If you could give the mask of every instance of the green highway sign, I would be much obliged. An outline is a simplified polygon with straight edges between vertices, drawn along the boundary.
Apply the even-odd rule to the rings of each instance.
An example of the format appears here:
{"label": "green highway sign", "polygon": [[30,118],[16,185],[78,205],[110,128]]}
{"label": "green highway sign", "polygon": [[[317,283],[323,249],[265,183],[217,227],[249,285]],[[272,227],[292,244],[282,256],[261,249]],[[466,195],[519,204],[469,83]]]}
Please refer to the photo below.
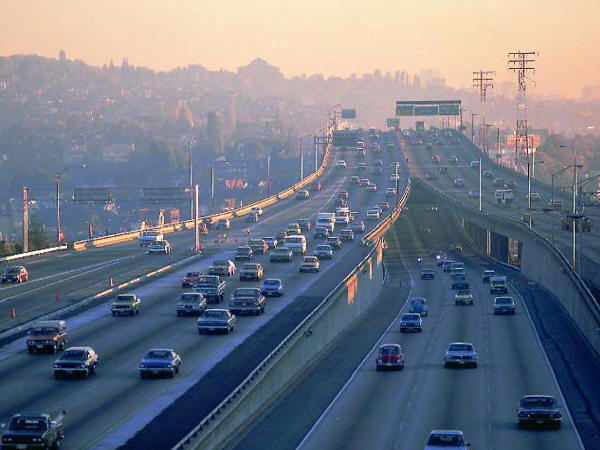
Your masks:
{"label": "green highway sign", "polygon": [[356,147],[358,139],[358,132],[354,130],[335,130],[333,133],[333,145],[341,147]]}
{"label": "green highway sign", "polygon": [[387,128],[399,128],[400,126],[400,119],[398,118],[388,118],[386,121]]}
{"label": "green highway sign", "polygon": [[460,100],[443,100],[439,101],[396,101],[396,116],[439,116],[458,115],[460,114],[461,102]]}
{"label": "green highway sign", "polygon": [[354,109],[342,109],[341,112],[341,118],[344,119],[355,119],[356,117],[356,110]]}

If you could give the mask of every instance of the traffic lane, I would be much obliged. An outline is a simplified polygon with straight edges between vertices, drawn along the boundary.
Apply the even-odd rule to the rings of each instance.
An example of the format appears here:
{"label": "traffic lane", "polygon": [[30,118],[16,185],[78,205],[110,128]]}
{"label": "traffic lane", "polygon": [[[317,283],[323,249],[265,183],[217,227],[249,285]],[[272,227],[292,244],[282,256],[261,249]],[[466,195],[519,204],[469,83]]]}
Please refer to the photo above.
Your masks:
{"label": "traffic lane", "polygon": [[[161,336],[168,336],[170,331],[175,327],[175,339],[178,340],[183,332],[180,328],[181,321],[177,321],[174,317],[176,293],[182,292],[177,288],[167,296],[173,299],[169,310],[159,312],[159,317],[155,317],[153,304],[164,300],[165,295],[162,294],[162,290],[158,290],[158,299],[156,299],[156,286],[165,283],[174,282],[175,286],[179,285],[179,273],[173,276],[169,275],[153,284],[140,288],[139,292],[144,300],[143,310],[140,319],[150,316],[153,323],[149,326],[145,322],[143,329],[139,330],[140,322],[132,322],[138,326],[131,326],[124,330],[120,327],[119,317],[116,321],[111,317],[101,318],[95,322],[92,327],[81,327],[85,329],[90,329],[88,333],[78,337],[82,331],[78,329],[71,333],[71,341],[90,343],[100,353],[102,361],[97,379],[101,379],[103,374],[110,373],[112,369],[121,374],[127,366],[135,371],[137,363],[147,349],[160,343],[153,344],[149,343],[159,327]],[[78,389],[69,395],[62,390],[51,390],[54,394],[49,396],[46,405],[55,405],[61,401],[69,403],[69,410],[75,410],[74,416],[86,418],[85,411],[78,411],[86,406],[75,403],[80,396]],[[124,385],[124,394],[121,389],[117,389],[109,383],[102,397],[107,399],[108,404],[102,406],[102,410],[110,411],[109,416],[113,414],[109,404],[117,403],[115,396],[121,398],[132,390],[130,385]],[[284,279],[291,279],[292,283],[287,286],[292,291],[285,296],[294,296],[294,283],[303,286],[310,275],[303,277],[297,277],[297,263],[290,266],[286,265],[273,265],[278,268],[287,267],[287,273],[281,274]],[[2,367],[7,367],[1,371],[7,376],[18,382],[27,378],[19,374],[19,368],[28,366],[21,360],[12,357],[9,364],[3,364]],[[39,392],[30,392],[29,396],[20,399],[18,403],[10,406],[10,410],[18,410],[23,407],[35,404],[37,398],[39,402]],[[120,349],[111,352],[111,347],[114,343],[113,336],[119,335],[120,346],[127,346],[128,351],[124,352]],[[171,317],[170,324],[157,325],[153,322],[160,319],[165,320],[165,315],[167,320]],[[36,376],[48,377],[49,373],[48,368],[42,369],[38,365],[38,369],[43,371]],[[131,406],[143,404],[143,399],[133,397]],[[3,385],[6,389],[5,393],[14,392],[10,385]],[[281,270],[272,275],[267,268],[267,276],[280,275]],[[197,347],[196,336],[193,336],[192,346]],[[335,262],[323,262],[324,267],[335,264]],[[343,250],[336,258],[345,258]],[[65,383],[65,389],[70,390],[72,385]],[[134,344],[137,342],[144,342],[139,347]],[[87,429],[81,432],[85,434],[92,431]],[[55,357],[47,356],[48,362]],[[105,305],[105,314],[109,311]],[[14,386],[17,390],[23,386]],[[21,354],[26,358],[30,355]],[[41,405],[47,409],[49,406]],[[147,395],[139,393],[143,397]],[[243,285],[249,286],[248,282]],[[103,391],[105,389],[95,388]],[[111,363],[103,362],[107,360]],[[114,368],[110,367],[116,364]],[[44,391],[48,388],[44,387]]]}
{"label": "traffic lane", "polygon": [[[436,316],[434,304],[430,295],[430,317],[426,318],[424,333],[411,336],[400,335],[397,324],[381,341],[398,342],[404,345],[407,357],[407,365],[402,374],[378,374],[372,366],[377,352],[369,355],[357,378],[343,394],[306,442],[305,448],[336,448],[336,442],[346,448],[360,448],[368,445],[378,448],[415,448],[422,446],[429,431],[435,428],[456,428],[464,430],[467,438],[475,448],[494,448],[510,442],[511,448],[536,448],[540,445],[546,445],[550,448],[573,448],[578,444],[572,425],[565,419],[565,427],[559,432],[542,433],[519,431],[516,426],[515,409],[521,396],[533,392],[549,393],[559,397],[551,373],[535,340],[534,333],[520,304],[516,316],[494,317],[491,311],[492,298],[486,285],[477,281],[483,270],[468,266],[467,271],[477,300],[474,307],[454,307],[453,293],[447,288],[449,276],[437,269],[443,304],[429,341],[425,344]],[[461,340],[473,342],[480,355],[480,367],[475,370],[444,369],[442,359],[448,342]],[[421,282],[425,287],[415,287],[414,292],[428,294],[433,282]],[[408,264],[414,280],[418,275],[419,266]],[[422,359],[412,368],[410,362],[413,354]],[[314,440],[321,430],[327,438],[324,442]],[[349,419],[346,411],[361,412]],[[399,409],[404,409],[404,415],[393,414]],[[406,374],[420,370],[413,378]],[[405,391],[413,393],[407,400]],[[344,436],[351,436],[346,442]]]}

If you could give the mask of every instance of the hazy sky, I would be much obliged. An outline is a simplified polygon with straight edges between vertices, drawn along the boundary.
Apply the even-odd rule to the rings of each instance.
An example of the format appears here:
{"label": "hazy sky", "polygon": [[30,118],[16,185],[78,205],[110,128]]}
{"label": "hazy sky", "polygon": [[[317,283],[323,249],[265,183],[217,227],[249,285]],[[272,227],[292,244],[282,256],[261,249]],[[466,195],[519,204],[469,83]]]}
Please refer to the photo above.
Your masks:
{"label": "hazy sky", "polygon": [[57,57],[59,49],[65,49],[69,58],[77,58],[95,66],[114,60],[118,64],[125,55],[131,64],[166,70],[179,66],[200,64],[212,70],[221,68],[232,70],[258,56],[279,67],[286,76],[317,73],[345,76],[349,74],[400,69],[414,74],[422,68],[436,68],[452,86],[469,87],[472,71],[482,68],[496,70],[498,81],[514,80],[514,76],[507,71],[507,51],[539,50],[536,76],[537,92],[579,98],[582,85],[600,84],[600,0],[302,0],[293,2],[282,0],[0,0],[0,56],[26,53]]}

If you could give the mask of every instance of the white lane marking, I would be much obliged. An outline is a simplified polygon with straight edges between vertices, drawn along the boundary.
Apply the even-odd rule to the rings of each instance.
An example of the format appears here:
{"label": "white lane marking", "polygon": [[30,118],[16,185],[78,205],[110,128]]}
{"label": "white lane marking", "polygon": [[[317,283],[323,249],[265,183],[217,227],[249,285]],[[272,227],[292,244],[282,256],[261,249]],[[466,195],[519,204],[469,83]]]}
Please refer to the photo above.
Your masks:
{"label": "white lane marking", "polygon": [[[90,270],[84,272],[78,273],[69,277],[35,288],[29,290],[21,293],[10,296],[0,300],[0,304],[4,303],[9,300],[15,298],[23,296],[42,289],[61,283],[80,276],[85,275],[90,273],[116,264],[125,259],[130,259],[135,257],[133,254],[128,256],[124,257],[113,260],[108,263],[101,263],[96,267]],[[66,273],[70,273],[75,271],[65,272]]]}
{"label": "white lane marking", "polygon": [[413,279],[410,272],[402,260],[402,265],[405,269],[408,275],[410,283],[410,287],[405,301],[398,313],[390,323],[388,327],[384,331],[354,370],[349,378],[343,386],[316,421],[295,449],[300,449],[310,437],[337,401],[344,393],[375,350],[381,343],[385,337],[396,323],[403,313],[412,293],[413,285]]}
{"label": "white lane marking", "polygon": [[585,450],[584,446],[576,426],[574,422],[570,411],[559,384],[554,370],[549,360],[546,352],[542,344],[529,310],[525,301],[520,293],[512,283],[508,283],[512,288],[516,295],[520,298],[525,310],[539,347],[548,367],[549,367],[553,380],[558,392],[562,403],[572,425],[580,448]]}

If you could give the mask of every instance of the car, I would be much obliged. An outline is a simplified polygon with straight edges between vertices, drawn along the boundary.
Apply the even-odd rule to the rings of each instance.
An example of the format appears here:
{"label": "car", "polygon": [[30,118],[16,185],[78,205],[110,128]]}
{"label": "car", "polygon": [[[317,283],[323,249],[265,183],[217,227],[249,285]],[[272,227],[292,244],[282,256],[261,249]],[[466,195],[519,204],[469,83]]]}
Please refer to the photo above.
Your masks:
{"label": "car", "polygon": [[299,268],[299,272],[319,272],[320,266],[317,256],[308,255],[303,257],[302,261]]}
{"label": "car", "polygon": [[396,173],[395,173],[390,176],[390,181],[398,181],[400,178],[398,174]]}
{"label": "car", "polygon": [[283,244],[285,244],[285,240],[287,236],[287,232],[285,231],[279,231],[276,236],[278,243],[278,245]]}
{"label": "car", "polygon": [[234,257],[235,262],[236,261],[243,260],[251,260],[253,257],[253,251],[251,247],[249,246],[239,246],[241,247],[237,247]]}
{"label": "car", "polygon": [[366,228],[364,222],[361,220],[354,220],[350,225],[350,229],[355,233],[360,233],[364,232],[365,228]]}
{"label": "car", "polygon": [[139,243],[140,247],[141,247],[156,243],[163,240],[163,236],[162,232],[153,230],[146,230],[141,233],[139,239]]}
{"label": "car", "polygon": [[263,278],[264,272],[262,265],[258,263],[244,263],[240,271],[239,277],[240,281],[247,281],[245,280],[254,281],[259,281]]}
{"label": "car", "polygon": [[396,188],[394,187],[387,187],[385,191],[385,196],[388,197],[395,197],[396,195]]}
{"label": "car", "polygon": [[471,307],[474,303],[474,299],[473,296],[469,290],[459,290],[455,295],[455,305],[471,305]]}
{"label": "car", "polygon": [[438,175],[434,172],[431,171],[426,174],[425,178],[429,180],[436,180],[438,179]]}
{"label": "car", "polygon": [[422,297],[415,297],[410,300],[409,313],[417,313],[422,316],[427,316],[429,308],[428,308],[426,299]]}
{"label": "car", "polygon": [[340,238],[336,236],[328,236],[326,240],[326,244],[330,245],[332,249],[340,249],[342,246],[342,242]]}
{"label": "car", "polygon": [[483,283],[489,283],[491,277],[495,276],[495,271],[491,269],[485,269],[483,273],[483,275],[482,279]]}
{"label": "car", "polygon": [[456,273],[451,275],[452,281],[452,289],[454,290],[469,289],[469,283],[464,274],[460,273]]}
{"label": "car", "polygon": [[470,445],[470,443],[465,443],[463,432],[459,430],[432,430],[427,438],[425,446],[425,450],[430,450],[443,449],[450,450],[448,449],[466,450]]}
{"label": "car", "polygon": [[347,166],[346,161],[344,160],[338,160],[336,163],[336,168],[346,168]]}
{"label": "car", "polygon": [[32,328],[27,333],[26,345],[29,354],[39,351],[44,351],[48,350],[53,353],[55,353],[59,350],[64,349],[67,336],[67,328],[65,320],[44,320],[36,322]]}
{"label": "car", "polygon": [[276,237],[270,236],[268,237],[262,237],[262,238],[268,246],[269,249],[272,249],[277,248],[277,247],[279,243]]}
{"label": "car", "polygon": [[312,184],[311,182],[310,189],[313,191],[317,192],[321,190],[322,188],[322,187],[321,183],[317,182],[313,182]]}
{"label": "car", "polygon": [[468,192],[468,196],[472,198],[479,198],[479,191],[473,190],[472,190]]}
{"label": "car", "polygon": [[226,230],[230,229],[231,226],[230,221],[229,219],[220,219],[216,222],[215,229],[218,229],[216,230],[222,229]]}
{"label": "car", "polygon": [[292,251],[288,248],[284,246],[278,247],[270,251],[270,262],[291,262],[293,255]]}
{"label": "car", "polygon": [[64,427],[63,422],[64,416],[64,412],[53,418],[48,414],[30,413],[21,413],[13,415],[2,434],[2,449],[57,449],[61,446],[60,442],[64,437]]}
{"label": "car", "polygon": [[403,313],[401,317],[400,324],[400,329],[401,333],[410,332],[422,332],[422,319],[420,313]]}
{"label": "car", "polygon": [[524,428],[528,426],[544,426],[548,425],[552,428],[557,429],[561,428],[562,419],[562,415],[560,411],[556,400],[553,396],[545,395],[526,395],[521,398],[517,412],[518,428]]}
{"label": "car", "polygon": [[166,254],[164,255],[171,253],[172,249],[170,243],[166,240],[161,240],[163,241],[158,241],[149,245],[147,253],[150,255],[155,254]]}
{"label": "car", "polygon": [[297,223],[298,223],[302,231],[306,231],[311,230],[311,223],[309,219],[303,218],[305,219],[298,219]]}
{"label": "car", "polygon": [[182,288],[188,287],[192,287],[197,283],[198,277],[202,276],[202,271],[188,271],[182,278]]}
{"label": "car", "polygon": [[229,307],[229,311],[237,316],[238,315],[259,315],[265,312],[266,300],[260,288],[237,288],[232,295]]}
{"label": "car", "polygon": [[58,379],[64,376],[75,375],[80,375],[86,377],[95,374],[96,369],[99,359],[99,357],[92,347],[86,346],[79,347],[73,347],[67,348],[57,360],[53,363],[53,369],[55,378]]}
{"label": "car", "polygon": [[248,245],[251,249],[253,255],[258,254],[264,254],[268,251],[269,247],[269,246],[265,241],[264,239],[260,238],[253,238],[248,240]]}
{"label": "car", "polygon": [[506,182],[506,189],[508,190],[517,191],[518,189],[518,185],[517,181],[513,180]]}
{"label": "car", "polygon": [[329,232],[327,228],[325,227],[315,227],[314,229],[313,236],[315,239],[324,238],[324,239],[328,237],[329,236]]}
{"label": "car", "polygon": [[507,276],[490,276],[490,294],[508,294],[507,280]]}
{"label": "car", "polygon": [[391,369],[402,370],[404,367],[404,355],[402,347],[398,344],[384,344],[379,347],[378,355],[376,361],[376,370],[379,371],[385,369]]}
{"label": "car", "polygon": [[366,178],[364,178],[360,180],[360,186],[363,187],[368,187],[370,184],[370,180]]}
{"label": "car", "polygon": [[259,221],[259,216],[257,213],[253,212],[249,212],[246,217],[246,222],[253,223],[255,223]]}
{"label": "car", "polygon": [[493,305],[493,311],[495,315],[507,314],[512,315],[516,315],[516,306],[514,300],[511,296],[498,296],[500,297],[495,297]]}
{"label": "car", "polygon": [[454,180],[454,186],[457,187],[464,187],[464,180],[460,178],[458,178]]}
{"label": "car", "polygon": [[377,202],[377,206],[383,211],[387,211],[390,209],[390,205],[389,202],[385,201],[383,201],[378,203]]}
{"label": "car", "polygon": [[196,325],[199,334],[214,332],[224,332],[228,334],[234,331],[236,323],[236,316],[226,309],[207,309],[199,318]]}
{"label": "car", "polygon": [[470,162],[470,167],[473,168],[478,168],[479,166],[479,161],[477,160],[475,160]]}
{"label": "car", "polygon": [[562,200],[558,200],[554,199],[554,200],[551,199],[548,203],[551,208],[554,209],[561,209],[563,208],[563,204]]}
{"label": "car", "polygon": [[373,183],[370,183],[366,188],[366,190],[372,192],[376,192],[377,190],[377,185]]}
{"label": "car", "polygon": [[1,284],[10,283],[14,282],[18,284],[29,281],[29,275],[27,269],[23,266],[11,266],[4,270],[1,276]]}
{"label": "car", "polygon": [[283,296],[285,288],[284,284],[281,279],[275,278],[264,279],[261,288],[261,292],[265,297],[272,296]]}
{"label": "car", "polygon": [[308,190],[299,190],[296,194],[295,196],[296,200],[305,200],[309,198],[310,196],[310,194]]}
{"label": "car", "polygon": [[320,244],[315,247],[314,254],[320,259],[318,260],[328,259],[332,259],[333,257],[333,250],[331,246],[332,245],[324,244]]}
{"label": "car", "polygon": [[161,376],[165,375],[170,378],[173,378],[179,371],[182,361],[180,356],[172,349],[150,349],[142,359],[138,367],[140,378],[145,378],[155,376]]}
{"label": "car", "polygon": [[525,198],[531,198],[531,202],[541,201],[541,196],[539,193],[533,192]]}
{"label": "car", "polygon": [[441,166],[439,169],[439,173],[444,174],[448,172],[448,167],[444,166]]}
{"label": "car", "polygon": [[493,185],[496,187],[503,188],[506,186],[505,180],[502,178],[495,178],[493,181]]}
{"label": "car", "polygon": [[209,233],[207,224],[203,222],[200,222],[199,225],[199,234],[206,235]]}
{"label": "car", "polygon": [[218,303],[224,300],[224,294],[227,283],[220,278],[222,277],[215,275],[201,275],[198,279],[196,284],[193,289],[193,293],[201,293],[206,298],[207,302]]}
{"label": "car", "polygon": [[493,179],[494,177],[494,172],[490,170],[484,170],[482,174],[482,177],[485,178],[489,178]]}
{"label": "car", "polygon": [[340,237],[341,241],[350,242],[354,241],[354,233],[352,229],[347,228],[340,231]]}
{"label": "car", "polygon": [[207,307],[207,301],[202,293],[192,292],[181,294],[180,298],[177,305],[177,316],[193,315],[197,315],[202,314]]}
{"label": "car", "polygon": [[447,259],[443,261],[441,265],[444,272],[450,272],[451,270],[451,266],[454,261],[451,260],[451,259]]}
{"label": "car", "polygon": [[451,164],[458,164],[459,161],[457,156],[449,156],[448,158],[448,162]]}
{"label": "car", "polygon": [[254,213],[258,215],[258,216],[262,216],[264,212],[264,211],[261,207],[257,206],[250,208],[250,213]]}
{"label": "car", "polygon": [[375,208],[371,208],[367,210],[367,215],[366,213],[367,220],[369,220],[374,221],[379,219],[380,217],[380,213],[379,209]]}
{"label": "car", "polygon": [[432,162],[437,163],[439,164],[441,160],[440,155],[438,154],[434,154],[431,158]]}
{"label": "car", "polygon": [[432,269],[425,268],[421,270],[421,280],[435,280],[435,271]]}
{"label": "car", "polygon": [[230,260],[215,260],[212,264],[208,269],[208,275],[228,276],[232,277],[235,273],[236,267],[234,263]]}
{"label": "car", "polygon": [[297,223],[289,223],[286,231],[287,235],[300,235],[302,231],[300,225]]}
{"label": "car", "polygon": [[427,211],[438,211],[438,207],[435,205],[428,205],[425,207]]}
{"label": "car", "polygon": [[463,248],[461,244],[459,243],[451,243],[449,248],[451,249],[449,250],[453,250],[460,253],[461,252],[463,251]]}
{"label": "car", "polygon": [[342,224],[347,226],[349,223],[350,219],[348,214],[344,213],[339,213],[341,214],[336,214],[335,219],[335,224]]}
{"label": "car", "polygon": [[365,162],[360,162],[357,167],[358,167],[359,170],[366,170],[367,168],[367,166]]}
{"label": "car", "polygon": [[113,316],[122,315],[126,314],[133,316],[139,314],[141,309],[141,298],[134,294],[119,294],[116,298],[111,305],[111,312]]}
{"label": "car", "polygon": [[474,346],[472,343],[460,342],[453,342],[449,344],[444,357],[444,366],[447,367],[456,366],[477,368],[478,364],[478,356]]}
{"label": "car", "polygon": [[352,184],[356,184],[358,185],[360,184],[360,180],[359,176],[355,176],[357,175],[350,177],[350,181]]}

